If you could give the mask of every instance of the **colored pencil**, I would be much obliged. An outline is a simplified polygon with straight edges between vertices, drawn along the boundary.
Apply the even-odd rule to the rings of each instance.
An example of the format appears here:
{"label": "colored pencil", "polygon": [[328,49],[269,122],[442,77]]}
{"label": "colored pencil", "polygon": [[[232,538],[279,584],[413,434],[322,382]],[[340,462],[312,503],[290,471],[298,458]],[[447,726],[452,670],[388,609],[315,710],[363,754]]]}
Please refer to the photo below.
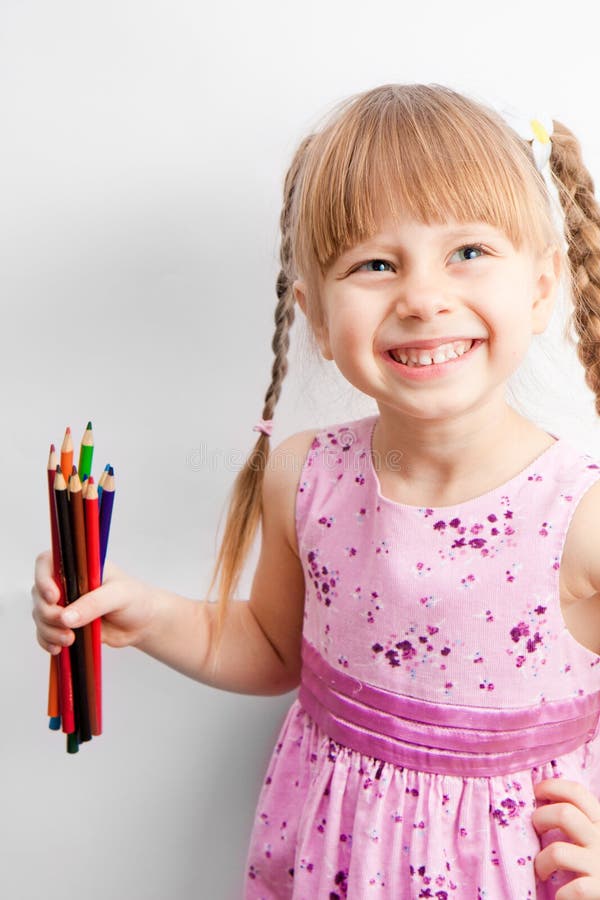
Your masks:
{"label": "colored pencil", "polygon": [[[93,477],[90,476],[87,494],[84,502],[85,510],[87,560],[88,568],[88,587],[90,591],[100,587],[102,580],[101,575],[100,552],[100,527],[98,511],[98,501],[97,490]],[[97,713],[96,730],[92,730],[94,735],[102,734],[102,671],[101,648],[101,620],[98,618],[92,621],[92,640]]]}
{"label": "colored pencil", "polygon": [[[79,597],[75,558],[69,513],[66,483],[59,465],[55,474],[54,486],[61,559],[65,585],[65,601],[68,606]],[[72,679],[76,720],[76,728],[80,743],[91,739],[89,712],[86,689],[85,664],[83,634],[80,628],[74,628],[75,640],[70,647]]]}
{"label": "colored pencil", "polygon": [[[49,684],[48,695],[48,707],[47,711],[50,718],[49,727],[54,730],[60,727],[59,667],[58,656],[50,655],[50,662]],[[47,468],[48,486],[49,490],[51,526],[52,528],[52,507],[54,500],[51,492],[53,485],[57,462],[54,444],[51,444]]]}
{"label": "colored pencil", "polygon": [[61,448],[60,461],[60,467],[66,480],[72,471],[74,452],[72,437],[70,427],[67,426]]}
{"label": "colored pencil", "polygon": [[108,543],[114,500],[115,489],[114,480],[114,470],[112,465],[105,481],[100,510],[99,522],[100,538],[100,554],[101,578],[103,578],[104,567],[107,551]]}
{"label": "colored pencil", "polygon": [[102,496],[105,481],[109,473],[110,468],[110,464],[107,464],[101,475],[97,485],[99,503],[99,507],[101,506]]}
{"label": "colored pencil", "polygon": [[[59,605],[65,606],[65,594],[62,571],[58,527],[54,491],[54,486],[57,467],[55,446],[51,444],[47,470],[50,519],[51,540],[53,571],[53,578],[59,590]],[[63,733],[72,733],[75,729],[74,704],[73,695],[70,652],[68,648],[63,647],[57,656],[52,656],[52,660],[56,660],[58,671],[60,706]]]}
{"label": "colored pencil", "polygon": [[[79,597],[88,592],[88,572],[86,546],[86,533],[84,511],[84,501],[82,495],[81,483],[75,466],[73,466],[73,473],[69,481],[69,506],[75,554]],[[83,628],[87,696],[92,734],[96,734],[97,722],[96,697],[94,682],[94,667],[92,641],[92,630],[91,623],[87,623]]]}
{"label": "colored pencil", "polygon": [[78,469],[80,478],[83,482],[84,477],[91,475],[94,446],[94,441],[91,421],[88,423],[81,442]]}

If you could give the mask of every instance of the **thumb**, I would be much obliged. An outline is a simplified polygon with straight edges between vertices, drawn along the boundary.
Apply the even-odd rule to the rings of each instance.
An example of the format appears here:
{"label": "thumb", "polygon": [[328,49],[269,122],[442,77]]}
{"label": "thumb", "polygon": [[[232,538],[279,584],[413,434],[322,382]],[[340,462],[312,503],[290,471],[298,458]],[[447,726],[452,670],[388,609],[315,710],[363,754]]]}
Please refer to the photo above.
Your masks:
{"label": "thumb", "polygon": [[81,627],[117,608],[118,604],[114,589],[107,584],[85,594],[64,608],[61,617],[62,623],[68,628]]}

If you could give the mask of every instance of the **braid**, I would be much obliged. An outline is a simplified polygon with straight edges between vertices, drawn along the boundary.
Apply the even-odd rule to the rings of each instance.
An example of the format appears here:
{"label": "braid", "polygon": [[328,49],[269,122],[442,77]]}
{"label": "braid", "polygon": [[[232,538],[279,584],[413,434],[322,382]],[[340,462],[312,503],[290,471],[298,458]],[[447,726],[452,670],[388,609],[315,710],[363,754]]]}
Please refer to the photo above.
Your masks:
{"label": "braid", "polygon": [[[214,649],[213,668],[218,664],[218,650],[223,632],[230,599],[237,586],[244,562],[252,545],[261,518],[263,477],[269,455],[269,435],[261,432],[244,465],[238,474],[234,483],[224,533],[208,591],[210,593],[220,572],[219,611],[215,636],[211,635],[211,653]],[[291,288],[293,280],[292,243],[292,212],[295,190],[311,137],[307,137],[299,146],[286,177],[284,185],[284,202],[280,218],[281,236],[280,258],[282,267],[276,281],[277,302],[274,316],[275,330],[271,345],[275,357],[271,372],[271,382],[265,394],[262,416],[264,420],[271,420],[288,370],[289,333],[295,317],[294,298]]]}
{"label": "braid", "polygon": [[284,182],[284,201],[280,217],[281,242],[280,247],[281,268],[276,281],[276,292],[278,300],[275,311],[275,331],[271,345],[275,358],[271,372],[271,382],[265,395],[262,418],[266,420],[272,419],[274,410],[280,395],[283,381],[288,371],[287,355],[289,348],[289,333],[295,317],[295,302],[291,288],[293,276],[292,227],[292,211],[296,188],[306,151],[313,137],[309,135],[299,146]]}
{"label": "braid", "polygon": [[272,419],[274,410],[281,392],[282,383],[288,370],[287,355],[289,347],[289,333],[295,317],[294,300],[287,277],[282,268],[277,279],[276,288],[278,300],[275,311],[275,331],[271,345],[275,358],[272,368],[272,380],[265,396],[262,418],[266,420]]}
{"label": "braid", "polygon": [[579,143],[571,131],[559,122],[555,121],[552,137],[551,167],[557,181],[560,199],[564,211],[574,308],[570,321],[573,325],[578,336],[577,349],[578,358],[584,367],[586,383],[596,396],[596,411],[600,416],[600,207],[594,196],[594,183],[583,162]]}

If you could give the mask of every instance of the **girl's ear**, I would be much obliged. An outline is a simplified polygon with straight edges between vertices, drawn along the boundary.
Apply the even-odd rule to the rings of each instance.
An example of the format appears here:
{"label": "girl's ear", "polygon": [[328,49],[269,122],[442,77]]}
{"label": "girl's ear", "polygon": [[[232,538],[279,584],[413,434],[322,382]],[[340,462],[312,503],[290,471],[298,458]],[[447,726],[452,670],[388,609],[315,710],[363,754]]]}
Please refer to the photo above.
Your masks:
{"label": "girl's ear", "polygon": [[308,317],[307,310],[307,288],[306,283],[298,279],[293,282],[292,287],[295,299],[306,317],[308,322],[314,332],[320,350],[323,357],[328,360],[333,360],[333,356],[330,348],[328,330],[326,324],[321,325],[317,325]]}
{"label": "girl's ear", "polygon": [[555,247],[551,247],[540,257],[535,286],[532,309],[532,334],[539,334],[544,332],[550,321],[554,307],[554,303],[560,280],[562,265],[562,256],[560,250]]}

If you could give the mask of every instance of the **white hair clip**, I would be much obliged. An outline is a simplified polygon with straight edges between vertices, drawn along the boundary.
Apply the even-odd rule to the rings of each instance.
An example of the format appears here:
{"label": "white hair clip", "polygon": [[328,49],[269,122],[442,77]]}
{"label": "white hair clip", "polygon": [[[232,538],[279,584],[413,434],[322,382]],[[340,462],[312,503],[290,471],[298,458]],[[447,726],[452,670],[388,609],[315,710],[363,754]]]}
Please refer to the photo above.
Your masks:
{"label": "white hair clip", "polygon": [[531,119],[527,119],[520,115],[503,111],[502,115],[510,126],[517,132],[522,139],[530,143],[536,167],[542,175],[549,166],[552,147],[551,137],[553,130],[553,122],[551,118],[545,116]]}

